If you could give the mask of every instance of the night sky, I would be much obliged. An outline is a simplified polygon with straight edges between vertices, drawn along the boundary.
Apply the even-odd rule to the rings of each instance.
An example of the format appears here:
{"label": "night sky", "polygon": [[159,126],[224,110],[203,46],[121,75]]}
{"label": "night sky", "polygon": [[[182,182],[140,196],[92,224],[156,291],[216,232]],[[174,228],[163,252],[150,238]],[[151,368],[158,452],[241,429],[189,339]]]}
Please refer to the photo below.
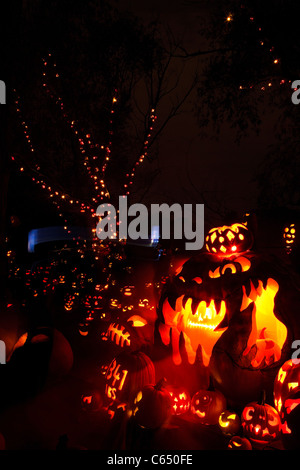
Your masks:
{"label": "night sky", "polygon": [[[266,156],[267,151],[274,142],[273,124],[271,114],[264,117],[260,135],[251,134],[237,145],[235,133],[230,128],[230,123],[223,125],[221,135],[216,139],[212,128],[207,128],[207,138],[199,136],[200,130],[193,112],[193,101],[198,98],[192,96],[189,102],[185,104],[183,112],[172,120],[165,131],[161,140],[159,154],[161,166],[161,173],[157,178],[147,196],[149,202],[199,202],[199,193],[203,192],[213,201],[213,207],[217,209],[223,203],[228,208],[240,214],[256,208],[257,188],[255,177]],[[181,0],[176,0],[171,3],[167,0],[144,1],[132,0],[122,0],[113,2],[119,7],[130,11],[146,23],[158,18],[163,29],[168,25],[174,33],[183,39],[185,47],[190,53],[205,45],[205,38],[201,33],[200,24],[206,18],[207,8],[204,2],[195,3]],[[215,215],[208,210],[207,217],[211,218]]]}

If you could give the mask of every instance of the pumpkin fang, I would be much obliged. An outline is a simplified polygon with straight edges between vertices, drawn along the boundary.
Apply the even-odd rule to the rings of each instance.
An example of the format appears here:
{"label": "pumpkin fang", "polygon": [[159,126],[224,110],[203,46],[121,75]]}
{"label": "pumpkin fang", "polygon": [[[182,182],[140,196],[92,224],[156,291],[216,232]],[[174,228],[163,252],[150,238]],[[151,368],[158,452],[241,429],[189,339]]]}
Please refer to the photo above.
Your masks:
{"label": "pumpkin fang", "polygon": [[[179,347],[180,334],[182,331],[185,341],[185,349],[191,364],[195,362],[197,350],[201,347],[203,363],[208,366],[214,345],[228,328],[229,316],[228,312],[230,297],[225,300],[212,299],[207,302],[203,300],[188,298],[182,295],[175,302],[168,298],[164,302],[162,310],[166,324],[159,329],[163,343],[168,345],[170,341],[170,330],[172,330],[172,340],[173,360],[175,364],[181,364],[181,358]],[[257,368],[264,362],[268,365],[280,359],[282,348],[287,336],[287,329],[284,324],[277,319],[274,313],[274,299],[279,289],[278,283],[270,277],[267,281],[256,280],[250,280],[247,284],[242,286],[242,297],[240,309],[241,315],[252,303],[252,327],[245,350],[243,352],[244,356],[248,354],[253,346],[256,346],[256,352],[251,361],[252,367]]]}

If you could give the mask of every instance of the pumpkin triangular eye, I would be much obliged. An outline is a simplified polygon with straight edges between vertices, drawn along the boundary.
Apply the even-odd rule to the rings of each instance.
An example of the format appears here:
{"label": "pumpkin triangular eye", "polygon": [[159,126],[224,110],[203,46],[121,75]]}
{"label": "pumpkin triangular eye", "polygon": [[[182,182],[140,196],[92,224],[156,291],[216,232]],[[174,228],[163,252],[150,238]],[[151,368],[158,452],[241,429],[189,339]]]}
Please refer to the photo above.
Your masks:
{"label": "pumpkin triangular eye", "polygon": [[138,315],[133,315],[126,321],[128,322],[132,322],[133,326],[136,327],[140,327],[144,326],[148,324],[147,320]]}

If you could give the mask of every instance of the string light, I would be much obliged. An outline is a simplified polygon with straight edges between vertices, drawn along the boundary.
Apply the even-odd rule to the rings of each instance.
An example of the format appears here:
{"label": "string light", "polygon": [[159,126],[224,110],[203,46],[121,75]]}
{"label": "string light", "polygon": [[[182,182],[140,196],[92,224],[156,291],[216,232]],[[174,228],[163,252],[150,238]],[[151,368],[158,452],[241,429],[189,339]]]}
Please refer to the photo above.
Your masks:
{"label": "string light", "polygon": [[[288,81],[284,79],[277,79],[273,78],[272,80],[268,79],[264,80],[263,83],[258,84],[256,85],[252,84],[248,86],[242,85],[239,86],[239,89],[242,90],[252,89],[255,87],[260,86],[260,91],[264,91],[268,88],[266,87],[271,87],[277,83],[281,86],[291,82],[291,80]],[[272,53],[272,62],[275,66],[280,64],[280,59],[273,54],[275,50],[275,46],[273,46],[269,48],[269,53]],[[226,21],[228,22],[232,21],[232,15],[231,13],[227,16]],[[264,46],[266,45],[265,40],[261,39],[259,41],[260,46]],[[255,18],[252,16],[248,18],[250,22],[253,23],[255,22]],[[259,25],[259,27],[257,27],[257,31],[261,34],[262,33],[262,29]]]}
{"label": "string light", "polygon": [[148,154],[148,149],[150,141],[154,127],[155,121],[157,120],[157,116],[153,107],[150,112],[149,121],[148,127],[146,131],[146,137],[143,144],[143,149],[141,153],[135,162],[131,169],[131,171],[126,174],[126,179],[123,187],[125,195],[130,195],[131,186],[133,185],[133,181],[135,176],[137,167],[142,164],[145,158]]}

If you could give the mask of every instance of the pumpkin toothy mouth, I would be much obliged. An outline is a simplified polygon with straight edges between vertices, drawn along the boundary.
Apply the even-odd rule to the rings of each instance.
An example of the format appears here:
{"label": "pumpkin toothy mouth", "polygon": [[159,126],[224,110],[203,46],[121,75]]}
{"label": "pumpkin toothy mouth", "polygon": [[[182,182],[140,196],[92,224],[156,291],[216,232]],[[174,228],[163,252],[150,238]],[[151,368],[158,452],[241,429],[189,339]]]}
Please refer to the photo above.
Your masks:
{"label": "pumpkin toothy mouth", "polygon": [[186,327],[189,328],[206,328],[210,330],[216,330],[219,326],[223,320],[226,314],[226,306],[225,301],[217,302],[212,300],[208,303],[205,301],[198,301],[198,304],[190,298],[186,301],[185,306],[182,305],[181,313],[185,319],[187,316]]}
{"label": "pumpkin toothy mouth", "polygon": [[264,444],[271,439],[276,439],[277,435],[275,432],[271,434],[267,427],[263,429],[260,425],[250,423],[242,428],[248,433],[250,440],[257,443],[264,443]]}
{"label": "pumpkin toothy mouth", "polygon": [[280,359],[282,348],[287,336],[287,329],[284,324],[277,319],[274,313],[274,299],[279,289],[278,283],[274,279],[270,278],[264,281],[257,279],[251,279],[241,286],[240,308],[234,300],[238,291],[234,291],[224,299],[201,299],[200,290],[198,299],[184,295],[177,298],[175,305],[167,296],[161,309],[166,323],[159,326],[159,331],[164,344],[170,344],[170,328],[172,332],[172,339],[173,359],[176,365],[181,363],[181,355],[179,347],[180,336],[181,332],[185,340],[184,345],[190,363],[194,363],[198,348],[201,347],[203,364],[208,366],[214,346],[226,330],[231,321],[237,322],[242,321],[243,314],[250,311],[252,316],[252,324],[247,343],[242,355],[246,356],[255,345],[256,349],[251,354],[251,366],[258,369],[263,363],[267,366]]}

